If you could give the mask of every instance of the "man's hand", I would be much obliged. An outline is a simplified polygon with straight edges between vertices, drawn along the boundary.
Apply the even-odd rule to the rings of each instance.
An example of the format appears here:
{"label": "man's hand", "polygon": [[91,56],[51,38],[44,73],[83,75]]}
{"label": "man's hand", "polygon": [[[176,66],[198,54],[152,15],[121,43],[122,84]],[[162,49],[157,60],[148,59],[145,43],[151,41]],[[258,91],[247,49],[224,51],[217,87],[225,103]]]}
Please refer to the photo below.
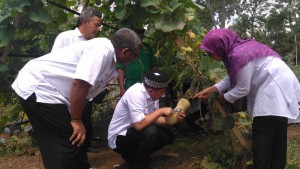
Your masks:
{"label": "man's hand", "polygon": [[170,107],[163,107],[165,108],[160,108],[161,113],[162,111],[162,116],[167,117],[169,117],[173,115],[174,113],[173,109]]}
{"label": "man's hand", "polygon": [[71,123],[72,129],[73,127],[73,132],[71,138],[70,136],[70,141],[71,141],[73,145],[77,145],[77,147],[80,147],[84,142],[86,138],[86,131],[84,126],[81,120],[72,120]]}
{"label": "man's hand", "polygon": [[124,88],[120,88],[120,96],[121,98],[124,94],[125,93],[125,89]]}
{"label": "man's hand", "polygon": [[183,121],[186,115],[185,116],[185,112],[181,111],[182,112],[176,112],[180,114],[177,116],[177,123],[179,123]]}

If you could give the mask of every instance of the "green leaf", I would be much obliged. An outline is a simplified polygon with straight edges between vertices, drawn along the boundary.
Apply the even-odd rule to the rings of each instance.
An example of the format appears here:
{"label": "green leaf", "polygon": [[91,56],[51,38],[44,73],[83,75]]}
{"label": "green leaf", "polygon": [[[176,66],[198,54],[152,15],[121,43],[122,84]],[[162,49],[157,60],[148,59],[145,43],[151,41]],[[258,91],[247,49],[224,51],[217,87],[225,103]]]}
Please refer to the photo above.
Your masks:
{"label": "green leaf", "polygon": [[197,4],[198,3],[193,2],[195,6],[199,8],[200,10],[204,10],[205,8],[205,6]]}
{"label": "green leaf", "polygon": [[115,16],[115,17],[121,20],[124,19],[127,13],[127,12],[126,8],[121,8],[123,9],[117,8],[116,7]]}
{"label": "green leaf", "polygon": [[157,6],[161,4],[163,2],[160,0],[141,0],[141,7],[142,7]]}
{"label": "green leaf", "polygon": [[29,18],[34,21],[37,22],[47,23],[48,21],[48,17],[49,17],[45,10],[41,8],[36,9],[38,10],[32,11],[29,13]]}
{"label": "green leaf", "polygon": [[183,3],[180,3],[176,0],[172,0],[169,4],[171,8],[172,13],[174,10],[175,10],[179,7],[183,5]]}
{"label": "green leaf", "polygon": [[61,11],[58,11],[53,19],[53,22],[60,24],[63,24],[67,22],[68,20],[67,15],[63,10],[59,10]]}
{"label": "green leaf", "polygon": [[123,6],[123,7],[129,4],[130,4],[130,0],[117,0],[113,2],[115,2],[115,3],[118,7]]}
{"label": "green leaf", "polygon": [[4,10],[0,10],[0,23],[3,23],[1,22],[8,18],[10,17],[11,13],[11,12],[6,9],[2,9]]}
{"label": "green leaf", "polygon": [[156,29],[160,29],[165,32],[169,32],[175,30],[182,30],[184,27],[186,23],[185,24],[185,19],[183,17],[179,17],[167,15],[163,15],[165,16],[160,17],[155,20],[155,27]]}
{"label": "green leaf", "polygon": [[5,2],[7,2],[7,4],[3,7],[5,7],[10,11],[15,10],[19,12],[23,12],[23,8],[28,5],[30,5],[30,4],[29,0],[10,0]]}

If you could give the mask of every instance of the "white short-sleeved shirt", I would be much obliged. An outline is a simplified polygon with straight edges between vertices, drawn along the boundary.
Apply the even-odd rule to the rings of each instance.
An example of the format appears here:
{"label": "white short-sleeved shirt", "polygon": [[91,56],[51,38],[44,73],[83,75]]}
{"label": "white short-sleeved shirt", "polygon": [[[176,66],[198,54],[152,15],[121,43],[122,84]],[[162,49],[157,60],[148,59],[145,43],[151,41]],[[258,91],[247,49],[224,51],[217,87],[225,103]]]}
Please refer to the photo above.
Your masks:
{"label": "white short-sleeved shirt", "polygon": [[92,85],[90,88],[86,100],[94,97],[104,90],[106,85],[112,80],[117,77],[115,50],[110,40],[105,38],[95,38],[91,40],[79,42],[62,48],[50,53],[30,61],[21,69],[15,81],[13,82],[12,87],[18,95],[24,99],[26,99],[33,93],[35,93],[37,98],[37,102],[59,104],[66,104],[70,110],[70,100],[71,84],[74,79],[80,79],[85,81]]}
{"label": "white short-sleeved shirt", "polygon": [[128,128],[132,127],[133,123],[135,123],[141,121],[146,117],[144,116],[153,112],[159,108],[159,100],[153,101],[142,83],[136,83],[136,84],[130,87],[121,98],[118,103],[116,107],[111,121],[109,126],[108,133],[108,144],[111,149],[115,149],[116,147],[116,139],[118,135],[126,135],[127,131]]}
{"label": "white short-sleeved shirt", "polygon": [[[300,86],[299,82],[297,78],[291,70],[280,58],[272,57],[265,57],[267,58],[257,59],[250,62],[244,67],[240,71],[237,75],[237,83],[233,89],[224,94],[226,100],[232,103],[243,96],[247,96],[247,108],[248,113],[254,117],[259,116],[277,116],[286,117],[290,119],[296,119],[299,115],[299,108],[298,103],[300,100]],[[223,93],[225,90],[230,88],[230,83],[229,78],[227,75],[224,79],[215,85],[220,93]]]}
{"label": "white short-sleeved shirt", "polygon": [[86,40],[79,30],[78,28],[73,29],[75,30],[71,30],[65,31],[61,33],[57,36],[53,45],[52,50],[53,51],[58,49],[69,45],[75,43],[82,41],[86,41]]}

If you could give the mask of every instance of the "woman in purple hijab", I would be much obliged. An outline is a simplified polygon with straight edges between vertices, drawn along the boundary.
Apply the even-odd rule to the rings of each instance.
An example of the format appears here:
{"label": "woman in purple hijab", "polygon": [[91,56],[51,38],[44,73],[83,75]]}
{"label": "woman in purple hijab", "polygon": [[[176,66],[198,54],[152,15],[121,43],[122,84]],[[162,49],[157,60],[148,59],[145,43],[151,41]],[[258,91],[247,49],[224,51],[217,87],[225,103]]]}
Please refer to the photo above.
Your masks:
{"label": "woman in purple hijab", "polygon": [[299,115],[298,103],[300,100],[300,85],[297,78],[291,70],[281,59],[280,55],[269,47],[252,39],[241,39],[237,33],[229,29],[217,29],[209,31],[199,47],[210,55],[214,60],[223,61],[228,74],[223,80],[218,83],[199,92],[194,96],[202,99],[206,99],[212,94],[216,92],[220,93],[225,100],[232,103],[241,98],[247,95],[247,112],[253,116],[253,169],[284,169],[286,161],[287,137],[287,129],[288,119],[296,119]]}

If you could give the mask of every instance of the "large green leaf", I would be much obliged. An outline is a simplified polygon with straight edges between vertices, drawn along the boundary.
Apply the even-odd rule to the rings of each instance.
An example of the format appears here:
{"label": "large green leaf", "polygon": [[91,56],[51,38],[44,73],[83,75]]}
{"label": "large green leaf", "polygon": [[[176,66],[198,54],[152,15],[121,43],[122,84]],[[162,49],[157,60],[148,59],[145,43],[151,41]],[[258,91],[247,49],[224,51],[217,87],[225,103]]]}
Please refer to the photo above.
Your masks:
{"label": "large green leaf", "polygon": [[162,0],[141,0],[141,7],[142,7],[157,6],[161,4],[162,2]]}
{"label": "large green leaf", "polygon": [[183,5],[183,3],[179,3],[178,0],[171,0],[171,2],[169,4],[171,8],[171,10],[172,12],[178,8],[179,7]]}
{"label": "large green leaf", "polygon": [[127,9],[125,8],[119,8],[117,7],[115,11],[115,16],[116,18],[121,20],[124,19],[127,13]]}
{"label": "large green leaf", "polygon": [[1,25],[3,21],[11,16],[11,12],[6,9],[1,9],[0,12],[0,23]]}
{"label": "large green leaf", "polygon": [[14,10],[18,11],[19,12],[23,12],[23,8],[28,5],[30,5],[30,4],[29,0],[7,0],[5,6],[4,4],[4,8],[8,9],[9,11]]}
{"label": "large green leaf", "polygon": [[186,23],[185,22],[185,18],[181,16],[181,17],[174,16],[170,15],[162,15],[164,16],[159,16],[155,21],[155,27],[156,29],[160,29],[165,32],[170,32],[174,30],[182,30],[184,27]]}
{"label": "large green leaf", "polygon": [[44,9],[40,8],[39,8],[35,10],[30,12],[29,14],[29,18],[34,21],[37,22],[47,23],[48,21],[49,16],[48,15]]}

